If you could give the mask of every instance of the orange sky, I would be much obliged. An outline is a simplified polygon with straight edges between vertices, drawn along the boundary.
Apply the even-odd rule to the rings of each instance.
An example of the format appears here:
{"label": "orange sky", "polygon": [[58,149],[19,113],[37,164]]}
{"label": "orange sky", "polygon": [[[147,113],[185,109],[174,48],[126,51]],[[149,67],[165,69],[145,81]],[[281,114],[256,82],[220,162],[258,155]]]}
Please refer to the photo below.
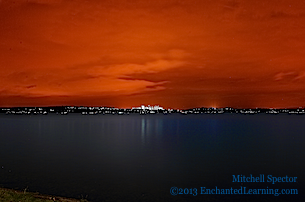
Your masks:
{"label": "orange sky", "polygon": [[252,1],[210,0],[137,0],[133,1],[107,0],[65,0],[0,0],[0,106],[39,106],[62,105],[85,105],[127,107],[158,104],[165,107],[179,108],[202,107],[222,107],[229,106],[238,108],[245,107],[292,107],[305,106],[305,1],[258,0]]}

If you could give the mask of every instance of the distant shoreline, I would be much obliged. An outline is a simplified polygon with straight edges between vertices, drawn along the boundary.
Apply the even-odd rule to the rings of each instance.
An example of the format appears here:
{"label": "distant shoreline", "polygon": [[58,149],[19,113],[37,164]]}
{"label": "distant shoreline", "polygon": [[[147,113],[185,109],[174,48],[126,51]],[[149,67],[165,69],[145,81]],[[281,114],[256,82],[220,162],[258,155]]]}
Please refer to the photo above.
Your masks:
{"label": "distant shoreline", "polygon": [[286,109],[264,108],[259,108],[237,109],[229,107],[221,108],[206,108],[178,109],[165,109],[159,106],[146,106],[136,107],[125,109],[126,108],[103,107],[86,107],[78,106],[80,107],[72,106],[60,106],[56,107],[24,107],[4,108],[0,108],[0,114],[17,115],[44,115],[51,114],[66,115],[70,114],[93,115],[99,115],[97,114],[106,115],[127,115],[134,114],[147,115],[162,114],[166,115],[171,114],[180,114],[184,115],[193,114],[243,114],[247,115],[262,114],[270,114],[274,115],[279,114],[289,114],[304,115],[305,111],[304,107]]}

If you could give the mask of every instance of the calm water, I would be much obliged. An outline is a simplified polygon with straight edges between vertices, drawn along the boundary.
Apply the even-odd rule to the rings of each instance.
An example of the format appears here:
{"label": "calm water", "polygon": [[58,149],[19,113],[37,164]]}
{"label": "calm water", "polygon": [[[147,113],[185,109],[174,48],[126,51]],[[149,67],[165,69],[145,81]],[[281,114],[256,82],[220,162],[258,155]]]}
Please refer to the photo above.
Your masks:
{"label": "calm water", "polygon": [[[22,190],[26,188],[30,191],[79,198],[85,198],[91,201],[231,201],[241,200],[246,201],[264,200],[291,201],[302,200],[305,194],[304,178],[305,162],[305,116],[290,115],[233,115],[229,114],[219,115],[128,115],[108,115],[86,116],[72,114],[65,116],[58,115],[36,116],[22,116],[0,115],[0,186]],[[195,196],[187,195],[172,196],[169,189],[174,186],[180,188],[197,188],[200,193],[200,187],[212,188],[239,188],[243,186],[250,188],[297,188],[299,194],[282,196],[264,195],[199,195]],[[232,175],[258,176],[263,173],[266,179],[267,175],[298,177],[296,183],[244,183],[232,182]]]}

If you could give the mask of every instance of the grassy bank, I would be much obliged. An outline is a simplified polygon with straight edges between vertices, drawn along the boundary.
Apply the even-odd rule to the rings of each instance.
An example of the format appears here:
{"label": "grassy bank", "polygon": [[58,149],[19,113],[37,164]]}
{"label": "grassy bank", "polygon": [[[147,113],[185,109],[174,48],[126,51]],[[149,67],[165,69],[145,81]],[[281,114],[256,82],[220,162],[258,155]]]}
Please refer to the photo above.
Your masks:
{"label": "grassy bank", "polygon": [[40,195],[39,193],[35,193],[27,192],[26,190],[22,191],[18,191],[10,189],[2,188],[0,188],[0,202],[55,202],[53,201],[62,202],[88,202],[87,200],[81,199],[80,200],[74,199],[70,199],[62,197],[51,196],[45,195]]}

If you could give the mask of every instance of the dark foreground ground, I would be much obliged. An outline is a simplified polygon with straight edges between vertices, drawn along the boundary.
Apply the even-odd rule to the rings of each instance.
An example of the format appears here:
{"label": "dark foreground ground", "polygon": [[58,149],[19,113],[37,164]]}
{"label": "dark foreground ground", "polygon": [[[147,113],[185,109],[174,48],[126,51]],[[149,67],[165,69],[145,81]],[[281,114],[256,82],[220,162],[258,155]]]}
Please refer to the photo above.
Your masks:
{"label": "dark foreground ground", "polygon": [[53,201],[62,202],[87,202],[87,200],[83,199],[78,200],[76,199],[70,199],[62,197],[51,196],[45,195],[40,195],[39,193],[35,193],[27,192],[26,190],[22,191],[18,191],[10,189],[0,188],[0,202],[55,202]]}

